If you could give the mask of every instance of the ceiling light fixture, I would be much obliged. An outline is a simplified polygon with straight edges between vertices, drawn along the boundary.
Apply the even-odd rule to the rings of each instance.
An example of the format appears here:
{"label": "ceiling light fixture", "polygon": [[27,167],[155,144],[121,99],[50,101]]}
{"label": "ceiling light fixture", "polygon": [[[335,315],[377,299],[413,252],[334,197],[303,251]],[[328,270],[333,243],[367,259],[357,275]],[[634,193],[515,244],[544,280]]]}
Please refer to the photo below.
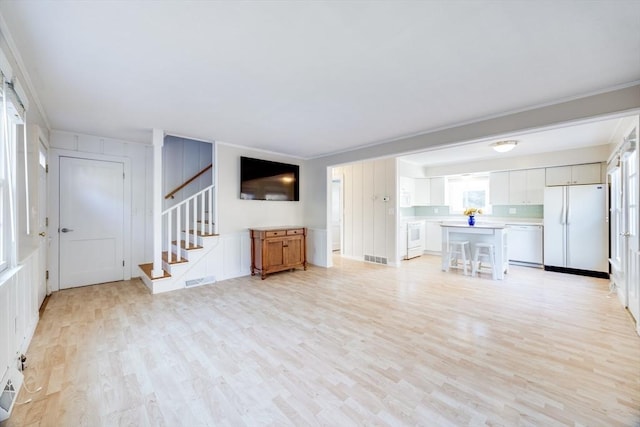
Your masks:
{"label": "ceiling light fixture", "polygon": [[491,144],[489,145],[496,151],[502,153],[507,152],[511,150],[517,145],[518,141],[516,140],[504,140],[502,141],[498,141]]}

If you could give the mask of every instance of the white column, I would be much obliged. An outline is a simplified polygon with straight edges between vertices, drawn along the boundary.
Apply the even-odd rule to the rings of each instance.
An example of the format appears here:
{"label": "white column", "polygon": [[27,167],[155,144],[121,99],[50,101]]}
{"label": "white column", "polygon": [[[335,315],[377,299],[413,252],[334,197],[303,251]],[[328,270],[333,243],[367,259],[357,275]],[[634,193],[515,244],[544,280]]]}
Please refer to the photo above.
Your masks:
{"label": "white column", "polygon": [[153,129],[153,257],[154,255],[152,274],[152,278],[163,277],[164,273],[162,265],[162,150],[164,138],[164,132],[160,129]]}

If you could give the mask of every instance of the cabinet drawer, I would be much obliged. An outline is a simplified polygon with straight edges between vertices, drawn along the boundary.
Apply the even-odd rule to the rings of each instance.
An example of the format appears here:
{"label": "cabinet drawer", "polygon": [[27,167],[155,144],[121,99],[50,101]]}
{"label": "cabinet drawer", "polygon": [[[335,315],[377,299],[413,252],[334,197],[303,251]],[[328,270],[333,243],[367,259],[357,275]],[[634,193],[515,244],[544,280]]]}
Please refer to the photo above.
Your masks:
{"label": "cabinet drawer", "polygon": [[287,235],[287,230],[275,230],[273,231],[266,231],[266,237],[276,237],[283,236]]}
{"label": "cabinet drawer", "polygon": [[292,230],[287,230],[286,233],[288,235],[300,235],[304,234],[304,229],[290,229]]}

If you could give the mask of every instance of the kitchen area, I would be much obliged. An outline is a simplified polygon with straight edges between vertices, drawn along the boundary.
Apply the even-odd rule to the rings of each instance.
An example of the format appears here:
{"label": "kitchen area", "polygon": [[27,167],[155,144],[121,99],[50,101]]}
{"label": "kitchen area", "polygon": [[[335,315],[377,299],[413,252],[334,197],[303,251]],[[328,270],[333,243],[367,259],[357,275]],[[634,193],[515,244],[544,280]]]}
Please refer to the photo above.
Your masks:
{"label": "kitchen area", "polygon": [[[332,251],[334,256],[399,268],[415,266],[425,262],[436,268],[449,271],[450,240],[466,241],[467,275],[478,264],[471,262],[477,247],[493,245],[494,259],[498,259],[500,244],[495,236],[505,236],[504,264],[495,274],[481,277],[509,281],[508,266],[524,266],[527,272],[546,271],[585,275],[608,279],[609,296],[615,296],[636,320],[640,318],[640,224],[638,130],[640,126],[640,116],[634,115],[509,136],[506,141],[514,141],[511,151],[497,152],[495,139],[444,147],[405,155],[347,163],[332,168]],[[482,213],[475,216],[475,225],[470,226],[463,212],[469,208],[482,208]]]}
{"label": "kitchen area", "polygon": [[[609,295],[616,295],[623,307],[627,307],[634,318],[640,318],[639,183],[638,130],[640,126],[640,117],[636,115],[510,136],[507,141],[515,141],[510,152],[498,152],[493,148],[497,140],[488,140],[404,155],[343,164],[332,168],[332,232],[333,256],[400,268],[418,265],[423,262],[439,266],[452,251],[448,240],[466,241],[467,274],[478,264],[471,262],[478,247],[493,245],[494,259],[498,259],[500,244],[495,236],[506,236],[502,258],[507,260],[495,276],[481,276],[509,280],[508,270],[510,265],[540,270],[608,278]],[[482,208],[482,213],[475,216],[475,226],[468,225],[467,208]],[[449,271],[449,261],[442,263],[442,270]]]}
{"label": "kitchen area", "polygon": [[[401,265],[423,255],[442,256],[445,271],[445,255],[450,248],[446,240],[449,232],[457,230],[450,227],[463,225],[468,228],[490,228],[497,226],[505,228],[505,256],[509,264],[607,278],[609,269],[608,260],[607,186],[607,167],[605,161],[588,161],[572,164],[569,159],[565,164],[545,167],[515,168],[520,165],[536,163],[522,160],[502,163],[514,169],[479,170],[484,162],[475,162],[476,171],[461,173],[459,166],[431,168],[408,162],[412,157],[398,158],[398,199],[399,209],[398,252]],[[469,226],[463,211],[471,207],[480,208],[483,212],[475,217],[475,226]],[[440,172],[455,172],[447,175],[428,176],[430,169]],[[469,236],[457,233],[456,237],[466,240]],[[572,193],[573,204],[567,204]],[[561,162],[564,155],[560,155],[556,160]],[[469,250],[468,258],[472,257],[473,250]],[[585,195],[579,199],[578,192]]]}
{"label": "kitchen area", "polygon": [[[485,177],[489,182],[489,197],[492,208],[490,214],[482,214],[476,217],[477,224],[504,224],[508,228],[509,244],[508,254],[509,262],[539,268],[543,267],[543,204],[545,181],[530,180],[526,189],[518,188],[519,183],[518,178],[525,171],[513,171],[514,181],[509,180],[510,172],[503,171],[477,175]],[[414,178],[399,176],[400,223],[399,236],[400,258],[407,260],[414,258],[420,254],[440,255],[442,250],[442,223],[465,223],[467,218],[461,213],[451,213],[450,207],[445,199],[447,181],[453,177]],[[523,201],[521,195],[524,191],[527,195]],[[531,173],[532,177],[538,175],[539,171]]]}

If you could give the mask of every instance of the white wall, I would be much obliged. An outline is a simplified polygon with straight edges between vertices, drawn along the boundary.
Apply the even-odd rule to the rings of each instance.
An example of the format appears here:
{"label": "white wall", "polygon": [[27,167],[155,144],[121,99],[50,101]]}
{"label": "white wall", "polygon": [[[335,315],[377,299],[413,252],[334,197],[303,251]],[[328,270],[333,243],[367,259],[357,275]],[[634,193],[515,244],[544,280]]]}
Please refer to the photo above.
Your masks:
{"label": "white wall", "polygon": [[26,93],[29,109],[26,114],[26,122],[24,126],[27,130],[29,162],[29,185],[26,189],[24,175],[24,151],[21,138],[18,145],[16,172],[17,203],[17,239],[18,267],[0,273],[0,379],[4,376],[7,367],[11,364],[17,363],[17,358],[20,353],[26,352],[39,318],[38,287],[40,283],[38,250],[38,231],[26,235],[26,223],[25,188],[29,193],[33,203],[28,215],[31,220],[38,217],[37,194],[38,196],[37,157],[32,154],[37,153],[37,139],[30,134],[38,127],[47,130],[47,124],[39,111],[33,95],[30,91],[23,73],[16,61],[11,43],[0,30],[0,48],[12,67],[14,76],[18,79]]}
{"label": "white wall", "polygon": [[[59,150],[76,153],[79,157],[92,158],[99,158],[107,156],[127,162],[131,165],[129,178],[131,199],[131,221],[129,226],[131,231],[130,239],[130,247],[125,249],[125,254],[129,251],[130,257],[125,259],[128,276],[138,276],[137,265],[153,260],[152,245],[152,183],[153,176],[152,147],[143,144],[69,132],[53,131],[50,134],[51,158],[50,167],[50,206],[57,207],[57,184],[55,180],[55,172],[58,167],[55,163],[54,151]],[[50,284],[53,290],[58,290],[57,251],[57,238],[54,234],[51,247]],[[58,227],[56,211],[50,212],[50,230],[53,234]]]}
{"label": "white wall", "polygon": [[[218,184],[218,202],[219,206],[218,231],[224,243],[223,264],[217,276],[218,280],[249,274],[248,252],[248,228],[258,226],[305,225],[303,204],[305,195],[301,192],[301,202],[256,201],[240,200],[239,195],[240,178],[239,163],[240,155],[300,165],[303,173],[305,163],[299,159],[251,150],[220,143],[217,150],[218,159],[213,166],[217,168]],[[152,218],[152,196],[151,192],[153,175],[152,147],[136,143],[68,132],[52,131],[50,144],[53,150],[71,151],[88,157],[107,155],[128,160],[132,166],[131,171],[132,216],[131,221],[131,261],[126,263],[132,267],[131,276],[138,276],[137,265],[153,260],[152,245],[153,241]],[[186,155],[200,168],[202,161],[200,154]],[[324,253],[324,248],[314,250],[313,233],[310,233],[309,243],[313,253],[318,252]],[[170,162],[176,153],[170,152],[163,161]],[[179,158],[177,169],[182,170],[183,157]],[[52,288],[57,289],[56,277],[52,277]],[[52,276],[56,276],[57,270],[52,267]]]}
{"label": "white wall", "polygon": [[304,206],[309,195],[301,186],[300,201],[279,201],[245,200],[240,199],[240,156],[257,158],[272,161],[295,164],[300,166],[301,181],[304,183],[305,162],[301,159],[239,147],[223,143],[218,143],[217,161],[218,171],[218,200],[219,234],[245,232],[251,227],[268,226],[283,226],[305,225]]}
{"label": "white wall", "polygon": [[[369,255],[387,258],[389,264],[394,264],[397,258],[396,249],[397,209],[396,194],[397,190],[396,177],[396,161],[392,158],[388,159],[360,162],[342,166],[334,169],[333,175],[341,176],[343,180],[343,195],[344,201],[343,214],[344,246],[342,250],[342,255],[359,259],[364,259],[364,255]],[[386,196],[389,201],[383,201]]]}
{"label": "white wall", "polygon": [[[212,163],[213,159],[212,153],[213,149],[213,143],[203,142],[169,135],[164,138],[163,153],[163,163],[171,167],[163,167],[163,196],[177,188]],[[173,199],[163,199],[163,209],[167,209],[192,195],[209,186],[213,183],[212,175],[213,169],[209,170],[175,194]]]}

